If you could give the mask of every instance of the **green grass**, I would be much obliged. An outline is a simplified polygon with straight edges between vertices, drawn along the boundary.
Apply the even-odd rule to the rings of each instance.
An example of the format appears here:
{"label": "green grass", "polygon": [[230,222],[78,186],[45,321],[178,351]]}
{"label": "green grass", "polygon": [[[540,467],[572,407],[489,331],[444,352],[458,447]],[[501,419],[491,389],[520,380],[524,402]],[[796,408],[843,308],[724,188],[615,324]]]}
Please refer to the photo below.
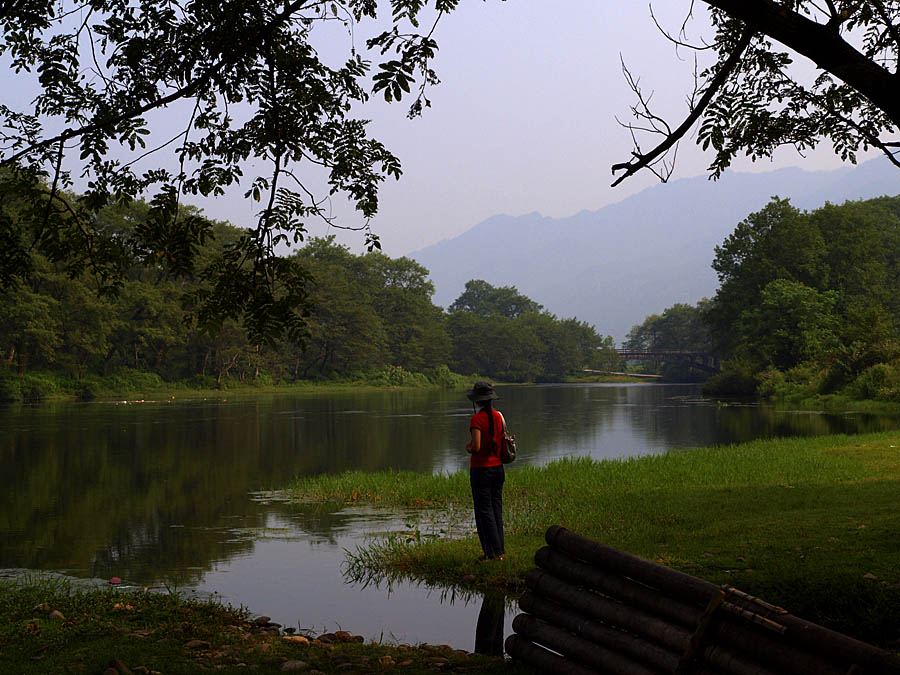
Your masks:
{"label": "green grass", "polygon": [[[540,468],[521,466],[507,472],[504,501],[507,548],[506,561],[475,565],[480,549],[471,529],[454,537],[403,536],[377,540],[350,555],[349,571],[352,576],[413,577],[433,584],[504,588],[515,593],[550,524],[559,524],[606,544],[719,583],[726,583],[783,606],[795,614],[883,646],[900,637],[900,558],[897,551],[900,538],[900,431],[880,434],[757,441],[741,445],[695,449],[622,461],[562,460]],[[291,487],[298,498],[427,507],[431,519],[443,509],[459,511],[471,502],[466,473],[430,476],[408,473],[352,474],[303,479]]]}
{"label": "green grass", "polygon": [[33,675],[53,673],[103,673],[110,665],[124,665],[133,673],[176,675],[211,670],[228,674],[252,672],[279,673],[286,661],[303,661],[311,669],[325,673],[348,672],[374,672],[433,673],[434,663],[443,663],[442,670],[494,674],[531,671],[502,660],[453,650],[446,646],[385,644],[337,634],[334,644],[325,644],[311,637],[306,643],[280,631],[264,631],[252,625],[246,611],[207,601],[184,600],[179,595],[80,588],[49,578],[33,578],[23,582],[0,582],[0,674]]}

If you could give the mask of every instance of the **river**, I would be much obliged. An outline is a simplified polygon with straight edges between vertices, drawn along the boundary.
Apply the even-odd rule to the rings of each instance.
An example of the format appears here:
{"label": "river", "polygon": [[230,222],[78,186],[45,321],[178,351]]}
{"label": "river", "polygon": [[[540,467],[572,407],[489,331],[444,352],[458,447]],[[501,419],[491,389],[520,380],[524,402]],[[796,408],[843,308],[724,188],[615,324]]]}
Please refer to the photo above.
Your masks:
{"label": "river", "polygon": [[[215,597],[265,615],[286,626],[317,631],[344,629],[373,638],[445,644],[472,651],[478,619],[490,624],[498,609],[482,599],[404,583],[363,585],[348,582],[343,573],[344,554],[377,533],[405,529],[406,514],[339,505],[300,505],[287,502],[277,490],[295,477],[351,469],[374,471],[387,468],[446,473],[466,468],[467,419],[473,409],[459,392],[405,390],[364,392],[326,391],[299,394],[193,400],[175,398],[138,402],[61,403],[0,407],[0,576],[15,576],[25,570],[46,570],[85,580],[121,577],[128,586],[154,586]],[[831,415],[747,405],[723,405],[701,398],[697,386],[646,384],[586,384],[500,387],[498,404],[519,442],[520,458],[515,465],[542,464],[567,455],[618,458],[773,436],[848,433],[900,428],[897,416]],[[506,633],[513,615],[506,611]]]}

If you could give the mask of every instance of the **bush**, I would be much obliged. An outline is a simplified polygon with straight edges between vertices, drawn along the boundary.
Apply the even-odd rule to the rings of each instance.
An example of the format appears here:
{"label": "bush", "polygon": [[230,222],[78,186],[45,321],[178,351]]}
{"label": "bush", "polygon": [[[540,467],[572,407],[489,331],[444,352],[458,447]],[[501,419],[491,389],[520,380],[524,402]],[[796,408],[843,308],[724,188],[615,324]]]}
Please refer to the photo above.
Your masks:
{"label": "bush", "polygon": [[741,367],[732,368],[714,375],[705,382],[702,389],[703,395],[738,396],[749,396],[755,394],[760,383],[756,376]]}
{"label": "bush", "polygon": [[425,370],[425,374],[431,384],[437,386],[447,389],[457,389],[463,387],[467,382],[465,377],[452,372],[447,365],[442,365],[435,368]]}
{"label": "bush", "polygon": [[2,374],[0,377],[0,403],[4,403],[18,401],[22,399],[19,377],[9,374]]}
{"label": "bush", "polygon": [[900,364],[878,363],[868,368],[861,373],[845,388],[845,393],[854,399],[896,401],[900,390]]}
{"label": "bush", "polygon": [[41,373],[39,374],[28,374],[23,377],[20,385],[21,397],[24,402],[39,402],[58,391],[58,380],[51,375]]}

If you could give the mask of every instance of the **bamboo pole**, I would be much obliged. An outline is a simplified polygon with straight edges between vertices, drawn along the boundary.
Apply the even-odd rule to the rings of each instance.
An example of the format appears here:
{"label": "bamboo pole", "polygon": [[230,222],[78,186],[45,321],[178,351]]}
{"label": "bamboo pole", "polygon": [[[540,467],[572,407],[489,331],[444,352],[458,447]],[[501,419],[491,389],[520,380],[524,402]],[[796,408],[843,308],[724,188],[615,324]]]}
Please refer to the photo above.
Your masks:
{"label": "bamboo pole", "polygon": [[602,672],[582,666],[537,645],[518,635],[513,634],[506,639],[505,650],[512,657],[530,666],[540,673],[547,673],[553,675],[598,675]]}
{"label": "bamboo pole", "polygon": [[[667,568],[585,538],[563,527],[554,525],[548,528],[545,537],[548,545],[569,555],[606,570],[659,589],[672,596],[688,602],[697,602],[704,604],[722,590],[716,585],[678,571]],[[839,659],[844,667],[860,666],[867,673],[882,675],[900,675],[900,657],[850,637],[789,614],[779,614],[771,619],[783,627],[786,640],[803,646],[813,653],[818,653],[828,660]]]}
{"label": "bamboo pole", "polygon": [[606,645],[599,645],[584,639],[535,617],[525,614],[520,614],[513,620],[513,628],[517,634],[559,653],[575,662],[610,675],[658,675],[658,671],[641,664],[631,659]]}

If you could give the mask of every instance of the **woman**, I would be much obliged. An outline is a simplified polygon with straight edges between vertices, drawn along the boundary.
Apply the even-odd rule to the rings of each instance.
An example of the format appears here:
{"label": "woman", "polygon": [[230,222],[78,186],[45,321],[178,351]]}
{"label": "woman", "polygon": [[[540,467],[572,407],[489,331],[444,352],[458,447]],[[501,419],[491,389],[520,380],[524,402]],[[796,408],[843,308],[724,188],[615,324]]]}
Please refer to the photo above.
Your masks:
{"label": "woman", "polygon": [[465,449],[470,453],[470,483],[472,492],[476,525],[483,552],[482,560],[503,560],[504,550],[504,539],[502,513],[502,492],[505,475],[500,456],[502,437],[503,418],[499,412],[493,409],[492,401],[498,399],[491,383],[479,380],[466,395],[478,409],[469,422],[471,438]]}

